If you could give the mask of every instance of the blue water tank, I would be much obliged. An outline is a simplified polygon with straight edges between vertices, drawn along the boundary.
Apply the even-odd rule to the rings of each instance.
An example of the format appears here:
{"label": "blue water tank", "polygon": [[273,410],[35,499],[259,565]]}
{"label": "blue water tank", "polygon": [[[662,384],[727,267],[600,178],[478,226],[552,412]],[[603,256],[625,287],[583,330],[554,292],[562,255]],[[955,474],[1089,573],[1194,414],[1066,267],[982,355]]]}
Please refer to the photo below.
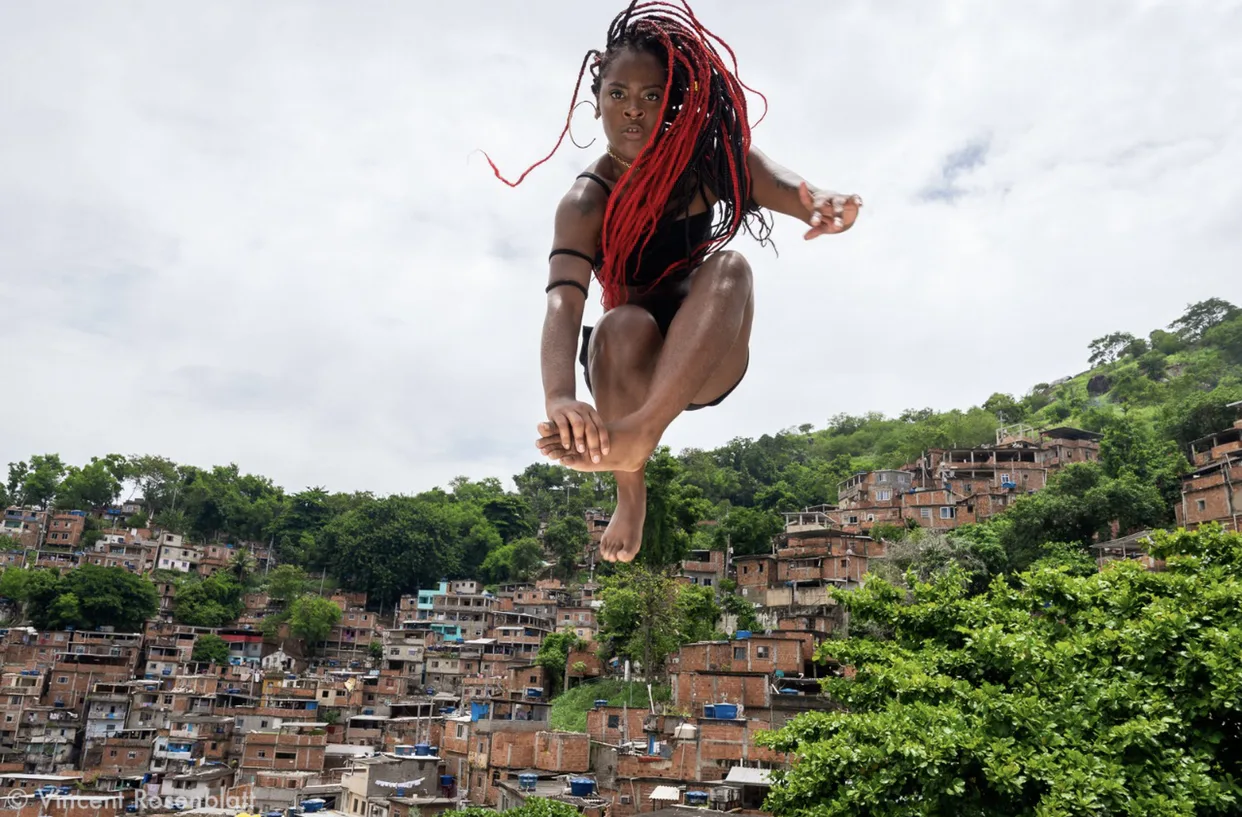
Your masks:
{"label": "blue water tank", "polygon": [[430,756],[431,753],[429,744],[423,743],[415,744],[414,750],[415,756]]}
{"label": "blue water tank", "polygon": [[736,704],[718,703],[715,706],[715,717],[719,719],[726,719],[730,720],[737,718],[738,708]]}
{"label": "blue water tank", "polygon": [[594,707],[599,708],[604,707],[608,705],[608,700],[604,699],[594,699]]}
{"label": "blue water tank", "polygon": [[577,797],[584,797],[589,796],[594,792],[595,781],[588,778],[571,778],[570,783],[571,795]]}
{"label": "blue water tank", "polygon": [[445,787],[453,786],[455,783],[455,775],[440,775],[440,786]]}
{"label": "blue water tank", "polygon": [[737,640],[742,640],[749,639],[752,633],[748,630],[738,630],[735,636]]}
{"label": "blue water tank", "polygon": [[537,775],[526,773],[519,775],[519,789],[526,791],[534,791],[536,787]]}
{"label": "blue water tank", "polygon": [[709,793],[704,791],[687,791],[685,794],[685,802],[689,805],[704,805],[708,802]]}
{"label": "blue water tank", "polygon": [[703,717],[705,718],[712,719],[716,718],[715,705],[711,704],[703,704]]}

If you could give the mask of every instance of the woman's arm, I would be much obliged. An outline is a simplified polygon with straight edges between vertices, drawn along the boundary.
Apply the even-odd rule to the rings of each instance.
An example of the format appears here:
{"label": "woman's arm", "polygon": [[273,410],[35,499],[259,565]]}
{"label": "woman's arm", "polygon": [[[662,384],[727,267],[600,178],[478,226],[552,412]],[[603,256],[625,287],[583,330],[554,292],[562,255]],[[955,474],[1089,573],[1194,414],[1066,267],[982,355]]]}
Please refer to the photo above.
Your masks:
{"label": "woman's arm", "polygon": [[805,237],[810,239],[819,235],[843,232],[853,225],[862,203],[858,196],[848,196],[813,186],[799,175],[773,161],[753,145],[747,158],[751,176],[751,197],[760,207],[798,219],[812,228]]}
{"label": "woman's arm", "polygon": [[[576,355],[587,292],[591,280],[592,264],[583,258],[570,254],[552,255],[549,264],[549,285],[560,283],[547,292],[547,304],[541,339],[541,367],[548,420],[558,427],[565,450],[589,451],[591,455],[608,453],[607,433],[602,420],[590,405],[577,400],[575,372]],[[606,203],[598,192],[588,187],[586,180],[579,180],[562,199],[557,208],[554,225],[553,250],[572,250],[593,258],[597,247]]]}

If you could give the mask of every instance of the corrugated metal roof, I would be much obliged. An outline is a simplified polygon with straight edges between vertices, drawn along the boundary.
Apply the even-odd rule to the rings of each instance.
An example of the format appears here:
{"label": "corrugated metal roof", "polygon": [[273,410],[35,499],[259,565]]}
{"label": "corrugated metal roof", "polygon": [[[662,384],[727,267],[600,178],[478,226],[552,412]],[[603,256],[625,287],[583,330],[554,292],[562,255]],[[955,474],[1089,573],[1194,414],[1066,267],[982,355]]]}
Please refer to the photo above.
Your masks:
{"label": "corrugated metal roof", "polygon": [[725,783],[732,783],[771,786],[770,770],[744,767],[732,767],[725,779]]}
{"label": "corrugated metal roof", "polygon": [[659,785],[653,791],[650,796],[650,800],[671,801],[676,801],[680,800],[680,793],[677,787],[665,785]]}

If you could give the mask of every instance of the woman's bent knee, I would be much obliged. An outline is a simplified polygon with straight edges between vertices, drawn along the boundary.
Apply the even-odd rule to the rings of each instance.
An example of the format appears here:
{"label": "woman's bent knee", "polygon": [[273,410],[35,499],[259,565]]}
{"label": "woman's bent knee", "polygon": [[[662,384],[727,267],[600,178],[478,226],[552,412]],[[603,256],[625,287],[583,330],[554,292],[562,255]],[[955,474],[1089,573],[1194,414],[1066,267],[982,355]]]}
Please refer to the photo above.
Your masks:
{"label": "woman's bent knee", "polygon": [[638,306],[624,305],[610,310],[602,316],[591,333],[590,356],[610,365],[632,366],[648,359],[659,350],[663,339],[658,326],[650,312]]}
{"label": "woman's bent knee", "polygon": [[[708,278],[713,286],[729,290],[743,289],[749,290],[752,285],[752,273],[750,265],[742,253],[730,250],[725,250],[717,253],[713,258],[709,270],[710,274]],[[706,271],[701,268],[700,272]]]}

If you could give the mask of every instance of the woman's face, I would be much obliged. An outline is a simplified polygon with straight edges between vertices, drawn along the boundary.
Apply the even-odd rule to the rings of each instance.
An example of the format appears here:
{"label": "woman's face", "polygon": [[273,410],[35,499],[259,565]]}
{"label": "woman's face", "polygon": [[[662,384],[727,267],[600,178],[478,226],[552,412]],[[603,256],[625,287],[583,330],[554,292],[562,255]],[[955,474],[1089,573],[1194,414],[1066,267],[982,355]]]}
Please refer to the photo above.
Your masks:
{"label": "woman's face", "polygon": [[607,70],[601,78],[601,87],[598,103],[605,135],[614,152],[626,161],[632,163],[660,121],[663,103],[665,80],[665,67],[654,55],[627,48],[610,60]]}

